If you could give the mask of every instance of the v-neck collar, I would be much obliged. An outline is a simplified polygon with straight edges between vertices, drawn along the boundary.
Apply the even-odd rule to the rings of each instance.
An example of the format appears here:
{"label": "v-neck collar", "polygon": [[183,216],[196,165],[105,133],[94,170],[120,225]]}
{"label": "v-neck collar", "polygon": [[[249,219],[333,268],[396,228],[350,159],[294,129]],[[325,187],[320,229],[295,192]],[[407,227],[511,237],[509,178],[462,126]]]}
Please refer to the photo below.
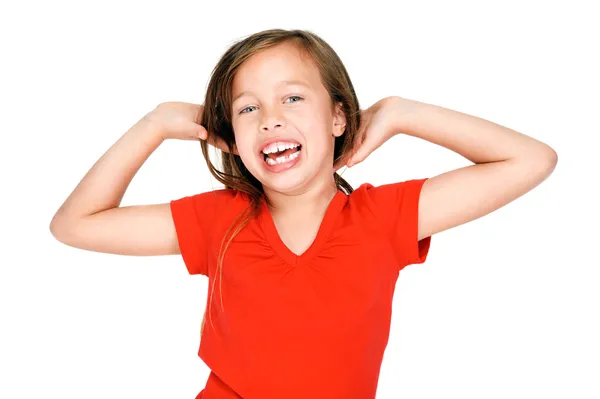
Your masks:
{"label": "v-neck collar", "polygon": [[329,204],[319,227],[316,237],[308,248],[300,255],[295,254],[283,242],[277,230],[264,196],[261,200],[261,207],[258,217],[262,228],[269,243],[275,252],[286,262],[291,265],[296,266],[300,265],[308,261],[318,253],[329,236],[336,218],[346,203],[348,196],[342,191],[338,189],[335,195]]}

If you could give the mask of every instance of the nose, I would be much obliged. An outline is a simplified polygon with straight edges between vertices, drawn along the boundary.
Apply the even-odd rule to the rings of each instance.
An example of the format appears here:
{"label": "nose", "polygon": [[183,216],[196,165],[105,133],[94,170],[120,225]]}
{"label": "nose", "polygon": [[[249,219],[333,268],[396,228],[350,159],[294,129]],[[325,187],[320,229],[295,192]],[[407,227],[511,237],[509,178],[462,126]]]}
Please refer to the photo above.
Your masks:
{"label": "nose", "polygon": [[270,130],[275,130],[276,128],[281,129],[285,127],[285,123],[284,118],[282,114],[279,110],[275,109],[271,110],[266,110],[266,108],[263,108],[263,118],[261,122],[261,129],[264,133]]}

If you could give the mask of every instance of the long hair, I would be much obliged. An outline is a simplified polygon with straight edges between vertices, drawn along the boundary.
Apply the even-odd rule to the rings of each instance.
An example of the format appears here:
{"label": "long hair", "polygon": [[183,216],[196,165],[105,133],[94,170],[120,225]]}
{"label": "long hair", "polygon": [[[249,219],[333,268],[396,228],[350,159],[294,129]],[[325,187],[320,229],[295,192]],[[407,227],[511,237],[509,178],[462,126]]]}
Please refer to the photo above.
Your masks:
{"label": "long hair", "polygon": [[[272,29],[256,33],[236,42],[226,50],[212,71],[206,93],[203,110],[196,120],[208,131],[207,140],[200,140],[201,149],[210,173],[227,188],[246,193],[250,200],[248,207],[243,211],[229,228],[222,239],[217,264],[217,275],[220,269],[222,282],[222,266],[224,255],[232,240],[247,223],[258,214],[264,193],[262,185],[245,167],[239,155],[233,153],[235,141],[231,115],[232,85],[236,72],[245,60],[261,51],[283,43],[290,43],[296,45],[303,55],[310,57],[316,64],[319,70],[322,83],[330,95],[332,112],[337,103],[341,103],[346,119],[345,132],[334,140],[334,163],[343,158],[352,148],[356,131],[360,124],[360,107],[354,88],[344,65],[336,53],[325,41],[315,34],[306,30],[294,30]],[[221,169],[217,169],[211,160],[208,151],[208,141],[220,139],[229,147],[229,152],[220,151]],[[334,178],[337,188],[349,195],[354,188],[334,171]],[[209,311],[215,282],[214,278],[208,305]],[[205,324],[206,311],[202,320],[201,335]],[[221,308],[223,304],[221,296]]]}

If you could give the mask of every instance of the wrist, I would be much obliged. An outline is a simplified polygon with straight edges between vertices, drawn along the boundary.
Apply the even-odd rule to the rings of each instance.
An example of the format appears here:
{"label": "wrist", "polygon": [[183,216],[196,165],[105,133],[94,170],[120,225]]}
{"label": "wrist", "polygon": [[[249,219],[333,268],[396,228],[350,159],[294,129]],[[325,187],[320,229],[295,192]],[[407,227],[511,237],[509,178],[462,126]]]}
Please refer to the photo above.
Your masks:
{"label": "wrist", "polygon": [[393,132],[393,135],[410,132],[417,114],[418,109],[425,105],[425,103],[420,102],[406,98],[403,98],[395,95],[391,100],[391,124]]}
{"label": "wrist", "polygon": [[164,130],[159,123],[158,123],[152,118],[152,114],[148,113],[141,118],[138,122],[139,130],[144,132],[145,135],[151,137],[156,140],[161,142],[166,140],[168,137],[164,134]]}

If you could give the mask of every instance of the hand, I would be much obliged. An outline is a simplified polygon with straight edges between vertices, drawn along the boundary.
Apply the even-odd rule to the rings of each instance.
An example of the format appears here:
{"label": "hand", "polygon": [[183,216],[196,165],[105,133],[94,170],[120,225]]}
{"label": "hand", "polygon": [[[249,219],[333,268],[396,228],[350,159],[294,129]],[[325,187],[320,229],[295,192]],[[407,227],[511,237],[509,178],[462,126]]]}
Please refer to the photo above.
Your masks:
{"label": "hand", "polygon": [[402,100],[400,97],[390,96],[378,101],[366,110],[361,110],[361,124],[355,136],[354,147],[347,158],[347,167],[353,166],[367,158],[372,152],[397,133],[395,130],[394,117],[398,115]]}
{"label": "hand", "polygon": [[165,102],[160,104],[150,112],[143,117],[154,125],[161,136],[163,140],[169,139],[192,140],[205,140],[210,136],[209,143],[225,152],[229,151],[224,141],[215,134],[209,135],[205,127],[197,123],[204,109],[204,105],[181,102]]}

